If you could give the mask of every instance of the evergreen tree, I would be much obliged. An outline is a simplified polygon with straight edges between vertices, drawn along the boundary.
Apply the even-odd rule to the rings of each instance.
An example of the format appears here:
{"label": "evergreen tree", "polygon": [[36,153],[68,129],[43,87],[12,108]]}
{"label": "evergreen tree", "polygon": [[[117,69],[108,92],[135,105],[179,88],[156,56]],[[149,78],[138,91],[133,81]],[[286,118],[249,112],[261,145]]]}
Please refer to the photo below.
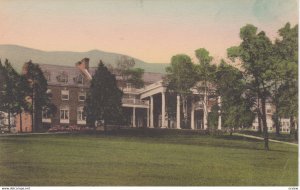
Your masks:
{"label": "evergreen tree", "polygon": [[3,67],[1,64],[1,74],[3,74],[3,90],[1,94],[1,109],[8,114],[8,125],[9,133],[11,130],[11,119],[18,111],[17,86],[18,78],[18,74],[14,69],[9,61],[6,59]]}
{"label": "evergreen tree", "polygon": [[42,125],[42,111],[47,108],[52,108],[48,110],[55,112],[55,106],[51,103],[50,96],[47,92],[47,85],[48,87],[47,81],[41,69],[38,64],[33,63],[30,61],[26,63],[25,64],[25,71],[24,75],[28,82],[29,82],[30,88],[30,94],[31,102],[30,109],[32,120],[32,130],[35,131],[39,130],[39,129]]}
{"label": "evergreen tree", "polygon": [[122,95],[123,95],[122,91],[118,88],[116,78],[107,68],[100,60],[100,62],[97,69],[92,79],[90,89],[87,98],[85,108],[85,113],[87,117],[87,122],[89,126],[95,126],[95,122],[99,123],[103,123],[104,128],[105,132],[107,125],[112,124],[120,124],[124,121],[123,117],[122,108]]}

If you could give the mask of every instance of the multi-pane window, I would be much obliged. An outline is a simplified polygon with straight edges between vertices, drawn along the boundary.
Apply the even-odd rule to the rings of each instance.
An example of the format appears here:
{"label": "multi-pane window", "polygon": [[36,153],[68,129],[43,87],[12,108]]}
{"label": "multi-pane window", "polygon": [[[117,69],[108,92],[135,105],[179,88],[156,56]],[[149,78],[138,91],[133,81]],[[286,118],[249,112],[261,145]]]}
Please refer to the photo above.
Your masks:
{"label": "multi-pane window", "polygon": [[60,122],[63,123],[69,123],[69,108],[70,107],[64,106],[60,108]]}
{"label": "multi-pane window", "polygon": [[86,93],[84,92],[79,92],[78,96],[78,100],[81,101],[85,101],[86,97]]}
{"label": "multi-pane window", "polygon": [[86,119],[83,113],[83,107],[78,107],[77,112],[77,120],[80,121],[85,121]]}
{"label": "multi-pane window", "polygon": [[76,82],[77,80],[77,84],[84,84],[84,79],[82,75],[80,75],[82,74],[78,75]]}
{"label": "multi-pane window", "polygon": [[63,72],[61,74],[57,76],[57,79],[59,82],[66,83],[68,82],[68,77],[67,73]]}
{"label": "multi-pane window", "polygon": [[61,99],[64,100],[69,100],[69,90],[61,90]]}
{"label": "multi-pane window", "polygon": [[77,124],[86,124],[86,118],[83,112],[83,107],[81,106],[82,107],[78,107],[77,110]]}
{"label": "multi-pane window", "polygon": [[49,113],[47,112],[50,111],[45,109],[43,110],[42,111],[42,122],[49,123],[51,122],[51,118]]}
{"label": "multi-pane window", "polygon": [[42,113],[42,118],[45,119],[50,119],[50,117],[47,110],[43,110]]}
{"label": "multi-pane window", "polygon": [[46,71],[42,74],[44,74],[44,76],[48,82],[51,81],[51,75],[49,71]]}

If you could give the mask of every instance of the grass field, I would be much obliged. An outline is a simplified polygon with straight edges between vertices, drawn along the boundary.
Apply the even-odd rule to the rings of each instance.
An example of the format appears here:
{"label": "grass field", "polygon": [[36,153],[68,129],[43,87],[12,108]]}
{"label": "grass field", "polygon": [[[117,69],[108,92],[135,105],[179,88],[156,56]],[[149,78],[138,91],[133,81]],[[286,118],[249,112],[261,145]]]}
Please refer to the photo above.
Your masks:
{"label": "grass field", "polygon": [[164,132],[158,135],[148,130],[140,133],[132,132],[105,135],[101,134],[60,134],[0,137],[0,186],[22,185],[39,186],[65,186],[82,185],[86,186],[119,185],[123,186],[132,185],[152,186],[156,185],[183,186],[210,186],[214,185],[221,186],[233,185],[237,186],[276,185],[294,186],[298,185],[298,147],[276,143],[270,143],[271,151],[263,151],[263,142],[239,137],[232,137],[228,136],[214,137],[195,134],[181,134]]}

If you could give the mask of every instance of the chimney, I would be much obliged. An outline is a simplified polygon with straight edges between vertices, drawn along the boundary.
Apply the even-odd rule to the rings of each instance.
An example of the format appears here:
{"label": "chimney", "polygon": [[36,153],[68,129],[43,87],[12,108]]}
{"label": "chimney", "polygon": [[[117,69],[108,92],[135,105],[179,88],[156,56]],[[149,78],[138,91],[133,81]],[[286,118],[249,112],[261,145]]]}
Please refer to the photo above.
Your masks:
{"label": "chimney", "polygon": [[22,74],[25,75],[28,73],[28,68],[30,63],[31,65],[32,61],[30,60],[29,62],[25,62],[22,68]]}
{"label": "chimney", "polygon": [[77,63],[76,64],[77,67],[82,71],[86,69],[87,70],[89,70],[89,58],[85,58],[83,59]]}
{"label": "chimney", "polygon": [[88,71],[89,69],[89,58],[85,58],[80,61],[76,63],[76,67],[83,73],[88,80],[91,80],[92,78],[92,77]]}

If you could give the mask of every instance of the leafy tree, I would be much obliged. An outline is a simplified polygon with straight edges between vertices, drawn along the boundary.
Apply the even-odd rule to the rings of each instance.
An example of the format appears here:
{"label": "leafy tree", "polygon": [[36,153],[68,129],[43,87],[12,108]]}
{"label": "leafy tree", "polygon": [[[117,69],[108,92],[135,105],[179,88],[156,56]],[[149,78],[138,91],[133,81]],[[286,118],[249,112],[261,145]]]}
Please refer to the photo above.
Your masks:
{"label": "leafy tree", "polygon": [[[274,70],[278,71],[274,75],[278,81],[275,87],[275,96],[274,100],[276,107],[277,123],[279,124],[278,117],[290,117],[291,130],[290,132],[291,134],[295,133],[295,119],[298,115],[298,25],[291,27],[290,23],[287,23],[284,27],[279,30],[280,39],[276,39],[275,44],[275,54],[276,66]],[[279,130],[279,126],[275,129]]]}
{"label": "leafy tree", "polygon": [[269,151],[268,136],[268,131],[266,117],[266,102],[270,95],[270,82],[272,78],[270,72],[272,65],[272,43],[263,31],[257,33],[257,28],[254,26],[249,24],[241,28],[240,33],[240,37],[242,40],[241,44],[237,47],[231,48],[228,51],[228,57],[233,58],[233,59],[237,57],[242,61],[242,65],[246,75],[246,79],[248,80],[248,86],[251,91],[255,93],[259,97],[261,104],[261,109],[262,123],[264,135],[265,149]]}
{"label": "leafy tree", "polygon": [[227,128],[231,131],[235,128],[243,127],[247,127],[251,126],[255,116],[252,110],[253,105],[255,100],[255,96],[247,89],[246,81],[243,75],[242,71],[226,63],[222,60],[220,65],[218,67],[216,73],[215,83],[217,86],[217,94],[222,97],[222,116],[223,126]]}
{"label": "leafy tree", "polygon": [[208,126],[208,102],[210,97],[213,96],[214,92],[214,88],[212,88],[212,84],[214,77],[215,72],[216,70],[216,66],[211,64],[213,57],[209,55],[209,52],[204,48],[200,48],[195,51],[196,56],[200,64],[196,66],[197,77],[197,81],[199,81],[196,86],[203,104],[204,118],[203,116],[205,130]]}
{"label": "leafy tree", "polygon": [[142,78],[144,73],[144,69],[138,68],[134,68],[135,64],[135,62],[133,58],[130,58],[126,56],[121,56],[119,60],[118,60],[115,68],[113,68],[110,64],[109,69],[110,70],[114,70],[118,76],[120,76],[122,80],[122,82],[129,83],[134,87],[136,88],[140,88],[144,86],[144,82]]}
{"label": "leafy tree", "polygon": [[127,69],[125,72],[126,75],[130,77],[127,80],[127,82],[131,84],[136,88],[140,88],[144,87],[144,82],[142,78],[144,73],[144,69],[138,68],[130,68],[132,69]]}
{"label": "leafy tree", "polygon": [[190,57],[186,55],[182,54],[174,55],[171,59],[171,64],[166,69],[167,74],[166,77],[166,81],[168,84],[168,91],[170,91],[180,95],[181,97],[181,101],[183,109],[183,115],[185,127],[187,127],[188,120],[188,116],[187,103],[188,98],[192,93],[190,89],[193,87],[196,81],[196,75],[193,64]]}
{"label": "leafy tree", "polygon": [[29,96],[31,100],[30,109],[32,120],[32,130],[35,131],[39,130],[40,126],[42,126],[42,111],[48,108],[49,108],[49,110],[55,111],[55,106],[51,103],[50,96],[47,92],[47,85],[48,87],[47,81],[43,73],[38,64],[32,63],[32,61],[30,61],[24,64],[24,76],[27,80],[29,82],[30,90],[30,94]]}
{"label": "leafy tree", "polygon": [[106,126],[110,124],[119,124],[123,122],[122,103],[122,95],[123,95],[122,91],[118,88],[116,78],[107,68],[100,60],[100,62],[97,69],[92,79],[90,89],[87,98],[85,108],[85,113],[87,117],[87,122],[89,126],[95,127],[95,122],[99,123],[103,122],[104,126],[104,130],[106,131]]}

